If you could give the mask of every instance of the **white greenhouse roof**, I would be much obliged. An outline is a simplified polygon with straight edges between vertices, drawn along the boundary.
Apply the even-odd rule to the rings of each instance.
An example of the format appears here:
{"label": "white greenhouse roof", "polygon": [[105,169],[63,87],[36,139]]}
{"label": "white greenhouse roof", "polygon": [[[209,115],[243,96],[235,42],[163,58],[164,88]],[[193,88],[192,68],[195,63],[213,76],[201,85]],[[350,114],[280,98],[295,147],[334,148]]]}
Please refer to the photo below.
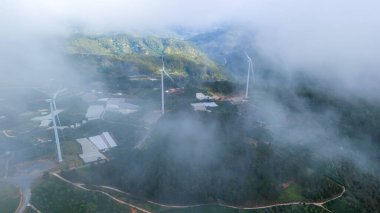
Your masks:
{"label": "white greenhouse roof", "polygon": [[94,137],[89,137],[89,140],[96,146],[98,150],[106,150],[117,146],[117,145],[115,141],[111,135],[107,132],[103,132],[101,135],[93,136]]}
{"label": "white greenhouse roof", "polygon": [[101,105],[91,105],[88,109],[86,114],[86,118],[90,120],[99,119],[101,118],[104,112],[104,107]]}
{"label": "white greenhouse roof", "polygon": [[82,148],[82,154],[79,155],[80,157],[84,162],[84,163],[88,163],[100,160],[106,159],[106,157],[101,153],[99,151],[96,146],[92,143],[86,138],[80,138],[82,139],[77,139],[77,142],[80,143],[80,144]]}

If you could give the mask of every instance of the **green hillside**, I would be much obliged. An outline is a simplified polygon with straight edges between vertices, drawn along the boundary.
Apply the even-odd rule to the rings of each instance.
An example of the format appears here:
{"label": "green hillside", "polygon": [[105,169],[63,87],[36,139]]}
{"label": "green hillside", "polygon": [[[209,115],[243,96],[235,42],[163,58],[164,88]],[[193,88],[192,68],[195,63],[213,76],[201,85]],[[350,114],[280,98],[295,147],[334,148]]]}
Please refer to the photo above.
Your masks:
{"label": "green hillside", "polygon": [[162,38],[151,36],[139,37],[126,34],[119,34],[117,35],[105,35],[93,36],[77,35],[69,39],[67,46],[67,53],[79,62],[94,65],[100,71],[105,71],[114,76],[121,77],[125,77],[138,74],[158,74],[161,66],[161,55],[164,54],[165,62],[167,71],[176,78],[180,78],[194,80],[216,80],[224,78],[220,71],[219,67],[204,53],[189,42],[174,38]]}

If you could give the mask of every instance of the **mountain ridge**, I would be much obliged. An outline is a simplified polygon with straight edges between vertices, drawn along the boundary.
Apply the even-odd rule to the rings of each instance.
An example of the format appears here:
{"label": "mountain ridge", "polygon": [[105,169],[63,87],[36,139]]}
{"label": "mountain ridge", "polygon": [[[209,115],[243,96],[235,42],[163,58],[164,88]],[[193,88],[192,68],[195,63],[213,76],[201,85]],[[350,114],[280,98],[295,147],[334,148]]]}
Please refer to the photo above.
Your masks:
{"label": "mountain ridge", "polygon": [[128,34],[94,35],[87,35],[79,34],[70,38],[67,42],[66,53],[71,56],[80,56],[81,60],[84,58],[94,60],[100,70],[114,70],[115,68],[129,76],[127,69],[131,64],[134,68],[132,69],[139,74],[159,74],[161,63],[161,57],[164,56],[165,64],[169,73],[179,78],[189,78],[195,80],[218,80],[226,78],[221,72],[219,66],[216,62],[209,58],[207,54],[190,42],[176,38],[167,38],[152,36],[136,36]]}

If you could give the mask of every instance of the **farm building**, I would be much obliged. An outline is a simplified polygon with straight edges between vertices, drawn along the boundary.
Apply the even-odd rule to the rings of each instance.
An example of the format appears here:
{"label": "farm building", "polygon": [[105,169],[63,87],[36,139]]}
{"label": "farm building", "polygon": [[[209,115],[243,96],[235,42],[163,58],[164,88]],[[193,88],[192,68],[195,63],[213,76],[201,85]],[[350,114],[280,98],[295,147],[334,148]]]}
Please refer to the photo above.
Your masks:
{"label": "farm building", "polygon": [[218,105],[214,102],[201,102],[199,103],[193,103],[191,104],[194,110],[197,111],[206,111],[210,112],[211,111],[207,109],[210,107],[218,107]]}
{"label": "farm building", "polygon": [[133,104],[127,103],[124,98],[109,98],[106,103],[105,111],[115,112],[119,112],[125,114],[127,114],[135,112],[138,110],[138,106]]}
{"label": "farm building", "polygon": [[77,142],[80,143],[80,144],[82,148],[82,154],[79,155],[81,159],[82,159],[84,163],[89,163],[100,160],[104,160],[107,158],[101,153],[100,153],[96,146],[89,140],[86,138],[80,138],[82,139],[77,139]]}
{"label": "farm building", "polygon": [[92,120],[101,119],[103,115],[104,111],[104,107],[101,105],[91,105],[88,109],[86,114],[86,118],[89,120]]}
{"label": "farm building", "polygon": [[90,141],[95,145],[98,150],[103,151],[104,151],[117,146],[116,142],[115,141],[111,135],[107,132],[103,132],[102,134],[96,136],[90,137],[89,138]]}

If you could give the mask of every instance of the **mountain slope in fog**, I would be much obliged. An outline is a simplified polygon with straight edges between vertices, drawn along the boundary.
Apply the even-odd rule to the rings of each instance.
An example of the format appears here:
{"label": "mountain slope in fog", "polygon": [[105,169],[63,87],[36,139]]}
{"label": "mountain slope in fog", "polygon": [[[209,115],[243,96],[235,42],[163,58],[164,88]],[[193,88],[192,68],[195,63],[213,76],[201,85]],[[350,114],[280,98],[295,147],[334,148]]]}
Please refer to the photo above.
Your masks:
{"label": "mountain slope in fog", "polygon": [[150,75],[159,73],[161,66],[161,56],[164,56],[167,71],[175,77],[180,78],[194,80],[214,80],[224,78],[217,64],[198,48],[190,42],[174,38],[166,38],[151,36],[135,36],[127,34],[117,34],[115,35],[106,35],[92,36],[78,35],[70,39],[67,44],[67,52],[71,58],[80,62],[94,65],[98,71],[107,71],[111,75],[121,77],[125,77],[133,75],[142,74]]}
{"label": "mountain slope in fog", "polygon": [[229,26],[231,27],[226,27],[199,33],[188,38],[188,40],[205,52],[222,67],[223,72],[228,73],[229,76],[233,77],[238,79],[245,78],[247,66],[246,57],[245,53],[249,54],[252,57],[256,55],[256,50],[255,41],[253,37],[254,34],[246,30],[247,29],[243,30],[238,27],[234,26]]}

